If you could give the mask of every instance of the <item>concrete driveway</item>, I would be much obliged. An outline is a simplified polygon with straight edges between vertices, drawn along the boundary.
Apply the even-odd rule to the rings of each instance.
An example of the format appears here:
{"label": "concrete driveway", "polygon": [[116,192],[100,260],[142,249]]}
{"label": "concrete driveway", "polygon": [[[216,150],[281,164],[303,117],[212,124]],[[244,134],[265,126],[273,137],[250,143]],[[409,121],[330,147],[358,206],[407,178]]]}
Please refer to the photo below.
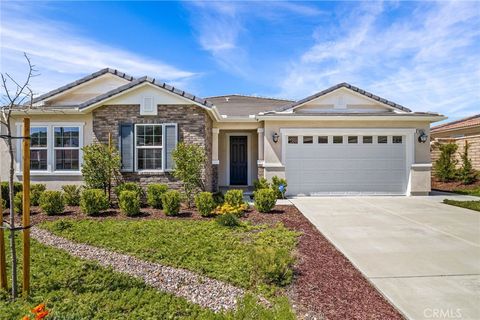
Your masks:
{"label": "concrete driveway", "polygon": [[[377,288],[393,304],[408,318],[415,319],[480,319],[480,212],[449,206],[441,203],[446,195],[436,195],[427,197],[307,197],[290,199],[291,201]],[[460,199],[475,199],[467,196],[449,196],[447,198]]]}

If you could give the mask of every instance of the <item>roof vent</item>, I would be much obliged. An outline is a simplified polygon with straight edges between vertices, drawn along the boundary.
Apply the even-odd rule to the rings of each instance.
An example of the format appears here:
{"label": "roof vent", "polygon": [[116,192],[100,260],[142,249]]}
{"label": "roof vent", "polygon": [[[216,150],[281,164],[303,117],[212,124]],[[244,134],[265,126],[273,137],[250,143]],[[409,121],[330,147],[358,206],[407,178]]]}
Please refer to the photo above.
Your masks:
{"label": "roof vent", "polygon": [[225,101],[228,102],[229,102],[230,97],[225,97]]}

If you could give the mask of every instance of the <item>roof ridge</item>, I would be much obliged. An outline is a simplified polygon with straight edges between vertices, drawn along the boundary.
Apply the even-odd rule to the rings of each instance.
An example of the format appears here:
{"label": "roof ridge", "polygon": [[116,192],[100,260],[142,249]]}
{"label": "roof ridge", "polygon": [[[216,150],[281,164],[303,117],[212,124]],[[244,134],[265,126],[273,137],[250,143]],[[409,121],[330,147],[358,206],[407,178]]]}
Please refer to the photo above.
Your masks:
{"label": "roof ridge", "polygon": [[228,94],[215,96],[211,96],[204,98],[208,100],[210,98],[217,98],[235,96],[245,97],[256,98],[272,100],[283,101],[287,101],[294,102],[294,100],[281,98],[268,97],[266,96],[254,95],[240,94],[237,93],[233,94]]}
{"label": "roof ridge", "polygon": [[352,85],[346,82],[342,82],[328,88],[304,98],[284,107],[276,111],[284,111],[290,109],[307,102],[322,96],[343,87],[363,95],[369,98],[390,106],[397,109],[407,112],[412,112],[412,110],[394,102],[381,97],[371,93],[358,87]]}
{"label": "roof ridge", "polygon": [[127,74],[116,69],[106,67],[81,78],[65,85],[50,91],[37,97],[33,99],[33,103],[40,101],[53,96],[61,93],[65,91],[73,88],[79,85],[89,81],[105,74],[109,73],[122,78],[126,80],[131,81],[135,80],[134,77]]}
{"label": "roof ridge", "polygon": [[464,121],[470,120],[475,118],[480,117],[480,114],[477,114],[469,116],[459,119],[455,120],[441,124],[438,125],[431,128],[431,130],[439,129],[450,125],[457,124]]}

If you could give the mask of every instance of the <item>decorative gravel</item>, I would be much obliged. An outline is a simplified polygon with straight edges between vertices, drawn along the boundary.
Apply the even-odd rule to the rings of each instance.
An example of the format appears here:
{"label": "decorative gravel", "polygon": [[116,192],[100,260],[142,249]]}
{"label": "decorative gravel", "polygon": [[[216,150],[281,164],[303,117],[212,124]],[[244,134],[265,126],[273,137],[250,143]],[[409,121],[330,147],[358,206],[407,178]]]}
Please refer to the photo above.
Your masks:
{"label": "decorative gravel", "polygon": [[84,259],[96,261],[101,265],[107,267],[111,267],[116,271],[141,279],[147,284],[159,290],[167,292],[184,298],[191,302],[214,311],[219,311],[233,309],[236,307],[238,300],[245,294],[244,290],[223,282],[217,280],[202,276],[187,270],[165,266],[157,263],[146,262],[130,256],[113,252],[100,248],[84,244],[76,243],[61,237],[56,236],[49,232],[35,227],[31,227],[31,234],[33,238],[43,244],[61,249],[66,251],[74,256]]}

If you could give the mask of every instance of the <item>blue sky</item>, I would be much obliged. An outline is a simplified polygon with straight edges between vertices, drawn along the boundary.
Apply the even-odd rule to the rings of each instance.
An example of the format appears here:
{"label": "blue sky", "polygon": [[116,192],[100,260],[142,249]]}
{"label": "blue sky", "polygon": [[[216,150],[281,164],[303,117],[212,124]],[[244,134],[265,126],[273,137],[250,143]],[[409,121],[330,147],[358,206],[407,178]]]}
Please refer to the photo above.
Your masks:
{"label": "blue sky", "polygon": [[1,1],[1,70],[20,77],[25,69],[21,52],[27,52],[42,75],[34,80],[34,91],[43,93],[104,67],[113,67],[135,76],[148,75],[163,80],[203,97],[233,93],[299,99],[340,82],[348,82],[418,111],[433,111],[443,113],[453,119],[480,112],[480,2],[226,2],[13,2]]}

